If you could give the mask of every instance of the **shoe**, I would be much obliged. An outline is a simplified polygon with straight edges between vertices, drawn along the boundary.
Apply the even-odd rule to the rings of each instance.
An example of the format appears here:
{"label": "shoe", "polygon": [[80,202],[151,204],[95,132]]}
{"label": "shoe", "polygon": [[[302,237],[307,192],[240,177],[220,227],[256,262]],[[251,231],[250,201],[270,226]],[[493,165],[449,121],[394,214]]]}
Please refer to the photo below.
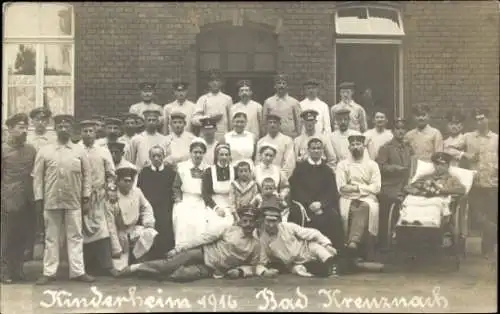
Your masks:
{"label": "shoe", "polygon": [[76,281],[82,282],[91,283],[95,281],[95,278],[87,274],[83,274],[83,275],[73,278],[71,278],[71,280]]}
{"label": "shoe", "polygon": [[108,271],[109,273],[112,277],[119,277],[121,272],[113,268],[112,268]]}
{"label": "shoe", "polygon": [[295,265],[292,269],[292,273],[302,277],[313,277],[313,275],[307,271],[306,267],[303,265]]}
{"label": "shoe", "polygon": [[120,277],[124,277],[132,273],[131,268],[130,270],[130,266],[127,266],[121,270],[116,270],[118,271],[117,276]]}
{"label": "shoe", "polygon": [[45,285],[51,282],[56,280],[56,278],[52,276],[42,276],[37,280],[35,284],[38,285]]}

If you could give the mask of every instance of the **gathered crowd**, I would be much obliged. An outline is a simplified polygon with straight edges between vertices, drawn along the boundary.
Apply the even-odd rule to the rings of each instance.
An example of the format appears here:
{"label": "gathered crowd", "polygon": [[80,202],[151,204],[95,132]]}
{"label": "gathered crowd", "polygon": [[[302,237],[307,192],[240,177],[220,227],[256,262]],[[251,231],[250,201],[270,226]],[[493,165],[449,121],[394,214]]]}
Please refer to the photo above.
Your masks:
{"label": "gathered crowd", "polygon": [[[241,278],[251,276],[271,277],[286,272],[307,277],[325,277],[359,271],[380,271],[384,266],[377,261],[377,251],[388,246],[389,210],[394,203],[408,196],[425,198],[468,195],[470,214],[480,226],[482,234],[482,251],[485,256],[493,254],[497,246],[498,135],[489,129],[487,109],[474,108],[470,115],[477,125],[474,131],[463,134],[465,115],[455,110],[447,115],[448,137],[444,138],[439,130],[429,125],[430,108],[424,104],[413,106],[412,114],[417,127],[409,131],[407,120],[394,118],[389,129],[387,113],[376,107],[369,122],[365,109],[353,100],[354,83],[345,82],[339,85],[341,101],[330,107],[318,98],[319,83],[312,79],[304,83],[306,98],[301,102],[287,94],[287,77],[279,74],[275,79],[276,93],[261,105],[252,99],[252,83],[246,79],[239,82],[239,102],[233,104],[232,98],[220,91],[222,79],[219,71],[210,71],[209,90],[195,104],[186,99],[189,83],[175,82],[173,87],[176,100],[162,107],[154,102],[155,83],[140,83],[142,101],[131,106],[129,112],[113,117],[92,116],[77,122],[72,115],[51,115],[49,108],[37,108],[29,113],[17,113],[6,120],[7,134],[2,134],[1,225],[1,274],[3,284],[24,280],[23,263],[33,257],[33,248],[38,236],[44,238],[43,273],[36,284],[46,284],[55,280],[63,249],[67,249],[70,279],[92,283],[98,275],[121,277],[138,275],[173,281],[188,281],[203,278]],[[398,220],[404,225],[423,225],[434,222],[434,215],[419,210]],[[475,171],[471,191],[450,171],[451,166]],[[433,164],[433,171],[412,181],[418,160]],[[448,226],[451,213],[445,207],[438,212],[438,223]],[[55,137],[46,130],[50,120],[54,123]],[[30,119],[35,131],[27,135]]]}

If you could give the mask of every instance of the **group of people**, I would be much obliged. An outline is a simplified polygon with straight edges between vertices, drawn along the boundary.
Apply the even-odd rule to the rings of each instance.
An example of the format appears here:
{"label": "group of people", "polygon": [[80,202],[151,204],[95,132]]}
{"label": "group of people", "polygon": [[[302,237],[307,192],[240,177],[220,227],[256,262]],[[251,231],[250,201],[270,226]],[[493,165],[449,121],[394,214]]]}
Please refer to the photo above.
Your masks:
{"label": "group of people", "polygon": [[[162,107],[153,102],[155,83],[141,83],[142,102],[132,105],[129,112],[117,117],[95,117],[77,122],[72,115],[52,115],[46,108],[38,108],[29,113],[18,113],[6,119],[8,137],[2,145],[2,265],[2,283],[24,280],[23,262],[30,254],[39,229],[44,235],[43,274],[36,283],[45,284],[54,280],[60,262],[62,242],[66,245],[71,279],[91,283],[96,275],[128,276],[137,272],[171,280],[189,280],[206,277],[274,276],[282,272],[291,272],[300,276],[328,276],[362,269],[379,270],[383,266],[376,263],[376,249],[383,247],[389,207],[403,194],[426,195],[430,187],[420,181],[408,185],[415,160],[432,161],[437,172],[425,182],[434,182],[433,195],[465,194],[463,186],[448,174],[450,164],[477,170],[476,180],[471,195],[472,212],[482,224],[484,254],[491,254],[496,247],[498,172],[498,135],[488,128],[488,111],[478,108],[473,115],[478,129],[463,135],[463,115],[453,111],[448,118],[449,136],[444,141],[440,131],[429,125],[429,107],[416,105],[413,112],[417,127],[409,131],[405,119],[395,119],[392,130],[387,128],[389,117],[381,110],[374,110],[373,128],[369,130],[365,110],[352,99],[354,83],[340,83],[341,102],[331,107],[318,98],[319,83],[314,79],[304,82],[306,98],[300,102],[287,94],[287,77],[279,74],[275,80],[276,93],[262,105],[252,100],[251,81],[239,81],[239,102],[233,104],[231,97],[220,91],[222,79],[217,70],[210,73],[209,91],[194,104],[186,99],[188,84],[180,81],[173,84],[176,100]],[[47,125],[52,117],[57,138],[48,136]],[[29,118],[36,129],[28,138]]]}

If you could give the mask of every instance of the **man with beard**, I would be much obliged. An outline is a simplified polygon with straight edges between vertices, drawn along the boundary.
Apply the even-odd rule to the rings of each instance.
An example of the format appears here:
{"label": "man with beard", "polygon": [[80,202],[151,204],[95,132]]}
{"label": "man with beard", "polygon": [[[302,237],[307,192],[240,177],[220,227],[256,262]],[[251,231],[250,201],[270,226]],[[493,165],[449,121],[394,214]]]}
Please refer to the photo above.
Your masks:
{"label": "man with beard", "polygon": [[[273,161],[274,164],[280,167],[287,179],[290,177],[295,166],[294,144],[293,139],[288,136],[281,133],[281,117],[275,113],[271,112],[266,115],[266,122],[267,134],[258,141],[256,151],[260,152],[263,145],[268,144],[272,144],[277,148],[276,155]],[[261,154],[257,154],[255,164],[258,164],[261,160]]]}
{"label": "man with beard", "polygon": [[121,141],[120,136],[121,129],[122,125],[122,120],[121,120],[117,118],[105,118],[105,130],[106,136],[107,137],[96,140],[96,145],[107,148],[107,144],[110,143]]}
{"label": "man with beard", "polygon": [[290,214],[287,220],[302,226],[316,229],[327,237],[336,249],[342,250],[344,245],[344,236],[341,218],[339,213],[338,204],[339,199],[337,189],[335,175],[322,157],[324,149],[323,141],[317,137],[313,137],[307,142],[308,154],[308,158],[298,163],[289,180],[291,191],[291,199],[300,203],[304,207],[305,213],[297,208],[290,209]]}
{"label": "man with beard", "polygon": [[39,107],[32,110],[29,115],[33,123],[34,127],[34,132],[28,134],[27,142],[33,145],[37,151],[43,146],[50,143],[55,143],[56,139],[55,135],[47,132],[47,126],[49,122],[50,118],[52,114],[50,110],[43,107]]}
{"label": "man with beard", "polygon": [[173,167],[164,165],[165,151],[159,146],[153,146],[150,151],[150,166],[142,169],[138,176],[137,185],[142,191],[147,200],[149,201],[153,209],[156,224],[155,228],[159,233],[153,245],[148,254],[147,259],[159,259],[165,256],[168,251],[174,247],[174,237],[172,221],[173,191],[173,184],[176,174]]}
{"label": "man with beard", "polygon": [[352,135],[361,135],[361,132],[349,128],[350,122],[350,111],[347,109],[341,109],[336,110],[335,116],[335,120],[337,125],[337,129],[331,133],[331,142],[338,160],[338,162],[345,159],[350,157],[351,153],[349,149],[349,144],[348,137]]}
{"label": "man with beard", "polygon": [[365,132],[364,135],[366,138],[366,145],[368,154],[372,160],[375,160],[378,154],[380,148],[386,143],[392,140],[393,135],[390,129],[386,129],[387,123],[387,117],[385,113],[379,110],[375,111],[373,120],[375,127]]}
{"label": "man with beard", "polygon": [[165,162],[170,165],[174,166],[178,163],[190,159],[190,153],[189,148],[191,143],[195,137],[191,132],[187,131],[185,127],[187,123],[185,114],[179,111],[171,113],[169,118],[171,131],[172,131],[167,137],[167,150],[163,153],[167,155],[166,156]]}
{"label": "man with beard", "polygon": [[425,104],[417,104],[413,111],[414,118],[418,126],[414,129],[409,131],[405,136],[405,138],[409,143],[415,153],[415,157],[420,160],[429,162],[431,161],[431,157],[434,153],[443,151],[443,139],[441,133],[438,129],[434,128],[429,125],[429,107]]}
{"label": "man with beard", "polygon": [[59,115],[54,117],[55,130],[58,138],[57,143],[47,145],[41,148],[36,157],[33,172],[33,179],[34,195],[36,210],[44,213],[45,227],[45,248],[43,262],[43,275],[36,283],[42,285],[54,280],[58,268],[60,250],[59,246],[61,231],[66,234],[71,279],[86,282],[93,282],[94,278],[85,273],[83,255],[82,214],[89,213],[91,192],[92,174],[91,167],[85,151],[78,145],[71,143],[70,137],[73,121],[72,115]]}
{"label": "man with beard", "polygon": [[288,95],[287,88],[288,88],[286,76],[282,74],[275,76],[275,84],[276,94],[270,97],[264,102],[263,111],[263,120],[267,120],[267,116],[271,111],[281,117],[281,132],[289,137],[294,138],[300,134],[301,128],[300,113],[301,109],[298,100]]}
{"label": "man with beard", "polygon": [[195,109],[195,104],[187,99],[186,99],[189,83],[183,82],[175,82],[172,86],[174,91],[175,101],[165,105],[163,109],[164,124],[163,127],[163,134],[167,135],[172,132],[172,127],[170,121],[170,117],[173,112],[180,112],[184,114],[186,118],[186,122],[183,130],[190,132],[192,131],[191,124],[192,117]]}
{"label": "man with beard", "polygon": [[107,225],[104,203],[106,183],[109,178],[114,180],[115,172],[114,163],[107,147],[98,145],[96,140],[95,125],[95,121],[89,120],[85,120],[80,123],[82,135],[82,140],[81,144],[87,155],[91,168],[91,193],[89,205],[91,210],[87,213],[83,214],[83,236],[84,244],[83,249],[86,272],[95,275],[106,274],[114,274],[111,256],[112,255],[109,231]]}
{"label": "man with beard", "polygon": [[161,113],[157,110],[145,110],[143,114],[145,118],[145,124],[146,130],[143,132],[133,137],[130,144],[127,148],[125,154],[125,158],[136,166],[139,171],[149,162],[149,151],[153,146],[158,145],[166,151],[170,142],[167,137],[157,131]]}
{"label": "man with beard", "polygon": [[217,141],[223,141],[225,133],[230,132],[229,123],[230,117],[229,112],[233,102],[231,97],[221,91],[222,79],[219,71],[212,69],[209,74],[209,92],[203,95],[198,99],[192,119],[192,123],[194,126],[199,128],[201,126],[200,119],[207,117],[217,122],[217,125],[215,137]]}
{"label": "man with beard", "polygon": [[448,138],[445,139],[443,143],[444,152],[450,154],[453,158],[450,165],[453,166],[460,166],[464,156],[465,152],[465,138],[462,132],[463,128],[463,124],[465,117],[459,112],[454,111],[450,111],[447,115],[448,124],[447,126],[449,134]]}
{"label": "man with beard", "polygon": [[124,113],[122,116],[123,135],[118,139],[118,142],[121,142],[127,144],[125,145],[129,145],[132,139],[132,137],[136,135],[137,127],[137,121],[136,121],[138,116],[136,114],[128,113]]}
{"label": "man with beard", "polygon": [[353,100],[353,96],[354,92],[355,84],[351,82],[344,82],[339,85],[339,93],[341,97],[341,101],[337,105],[332,106],[331,111],[331,115],[335,131],[339,128],[338,121],[336,117],[339,110],[349,110],[350,116],[348,128],[363,133],[368,129],[367,124],[366,112],[364,108]]}
{"label": "man with beard", "polygon": [[210,118],[204,118],[200,119],[201,127],[201,137],[205,140],[207,148],[206,153],[203,158],[203,162],[208,165],[214,165],[215,149],[219,143],[215,138],[216,128],[216,121]]}
{"label": "man with beard", "polygon": [[[236,112],[244,112],[247,117],[247,125],[245,130],[253,133],[256,138],[259,138],[261,134],[262,108],[261,104],[251,99],[252,95],[251,82],[250,80],[240,80],[238,83],[239,89],[239,93],[240,101],[232,106],[230,112],[230,116],[233,117]],[[233,128],[231,125],[230,127],[231,131]]]}
{"label": "man with beard", "polygon": [[239,219],[236,225],[223,227],[219,226],[209,230],[200,238],[170,251],[167,258],[159,260],[130,265],[122,274],[128,274],[136,272],[143,272],[156,274],[160,274],[164,277],[168,277],[181,268],[196,265],[203,264],[209,269],[208,274],[212,274],[216,278],[221,278],[225,276],[231,278],[246,277],[255,275],[269,277],[275,276],[278,271],[265,268],[261,263],[261,251],[258,239],[254,237],[256,214],[255,209],[250,207],[243,207],[238,210]]}
{"label": "man with beard", "polygon": [[34,244],[31,233],[35,233],[36,227],[34,223],[36,221],[33,210],[33,184],[31,174],[34,165],[36,150],[34,146],[26,143],[28,122],[28,115],[20,113],[12,116],[6,120],[9,136],[6,142],[2,144],[1,183],[1,283],[24,280],[23,268],[25,248]]}
{"label": "man with beard", "polygon": [[96,128],[96,139],[101,139],[106,137],[105,122],[105,117],[101,115],[93,115],[92,118],[96,123],[95,130]]}
{"label": "man with beard", "polygon": [[366,246],[366,259],[371,259],[376,238],[378,235],[379,206],[377,196],[381,188],[381,176],[378,165],[375,161],[371,160],[365,150],[365,137],[362,135],[351,135],[348,138],[351,155],[348,159],[343,160],[338,164],[336,174],[337,185],[340,195],[340,211],[344,225],[344,230],[347,230],[347,249],[354,254],[360,253],[359,249],[363,241]]}
{"label": "man with beard", "polygon": [[314,79],[308,79],[304,84],[306,98],[300,102],[300,107],[302,111],[310,110],[314,110],[318,112],[317,122],[315,126],[316,132],[319,134],[324,133],[328,134],[332,131],[331,124],[330,114],[329,110],[329,106],[318,97],[319,89],[319,82]]}

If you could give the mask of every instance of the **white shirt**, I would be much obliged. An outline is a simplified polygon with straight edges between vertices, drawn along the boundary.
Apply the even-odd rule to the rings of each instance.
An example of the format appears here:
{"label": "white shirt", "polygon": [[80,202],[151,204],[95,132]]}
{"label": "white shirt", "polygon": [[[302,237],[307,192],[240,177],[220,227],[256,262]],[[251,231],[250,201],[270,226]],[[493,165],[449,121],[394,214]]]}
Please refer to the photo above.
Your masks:
{"label": "white shirt", "polygon": [[245,130],[250,132],[254,134],[257,139],[260,135],[262,110],[262,105],[259,103],[251,100],[246,104],[239,102],[234,104],[230,109],[230,120],[232,121],[233,114],[239,111],[246,113],[247,117],[247,124]]}
{"label": "white shirt", "polygon": [[365,142],[366,146],[369,156],[372,160],[375,160],[378,154],[380,148],[386,143],[393,139],[393,135],[391,130],[385,129],[381,132],[378,132],[376,127],[365,132],[364,135],[366,139]]}
{"label": "white shirt", "polygon": [[[328,133],[332,131],[331,124],[329,106],[324,102],[318,98],[313,99],[315,100],[310,100],[306,98],[300,102],[300,107],[302,112],[306,110],[314,110],[318,112],[316,127],[316,133]],[[303,126],[302,130],[305,128]]]}

